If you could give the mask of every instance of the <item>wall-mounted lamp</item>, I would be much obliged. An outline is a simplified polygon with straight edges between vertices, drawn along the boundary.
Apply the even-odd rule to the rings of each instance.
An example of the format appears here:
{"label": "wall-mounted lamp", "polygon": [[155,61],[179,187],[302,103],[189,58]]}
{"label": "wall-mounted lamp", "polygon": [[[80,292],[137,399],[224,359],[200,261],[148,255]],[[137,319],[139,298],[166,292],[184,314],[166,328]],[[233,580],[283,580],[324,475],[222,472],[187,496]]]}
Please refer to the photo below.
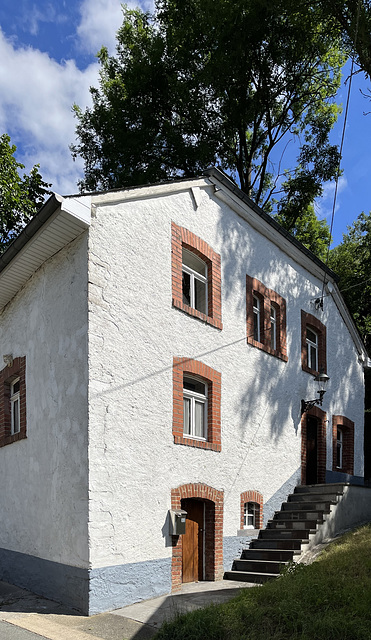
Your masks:
{"label": "wall-mounted lamp", "polygon": [[319,374],[314,377],[314,381],[318,383],[318,388],[317,392],[319,395],[319,397],[313,400],[306,401],[302,399],[301,404],[301,412],[302,414],[306,412],[312,408],[316,405],[322,406],[323,397],[326,391],[326,387],[329,380],[329,376],[321,370]]}

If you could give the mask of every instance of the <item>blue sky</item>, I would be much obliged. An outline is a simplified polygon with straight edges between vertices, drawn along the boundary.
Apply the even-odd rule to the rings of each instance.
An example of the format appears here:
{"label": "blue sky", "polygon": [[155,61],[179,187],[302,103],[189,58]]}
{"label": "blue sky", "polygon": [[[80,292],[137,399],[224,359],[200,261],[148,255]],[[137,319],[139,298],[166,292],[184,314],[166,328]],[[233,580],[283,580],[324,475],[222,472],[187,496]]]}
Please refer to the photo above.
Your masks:
{"label": "blue sky", "polygon": [[[17,158],[25,164],[28,171],[36,163],[40,164],[40,171],[44,179],[52,183],[52,189],[62,194],[77,193],[77,181],[83,170],[82,161],[73,162],[68,146],[75,138],[75,122],[71,108],[74,102],[83,108],[90,104],[89,86],[98,86],[98,66],[95,55],[103,43],[114,53],[115,34],[122,22],[121,4],[119,0],[2,0],[0,6],[0,133],[7,132],[18,148]],[[335,245],[341,241],[342,235],[362,210],[368,212],[371,208],[371,183],[369,166],[371,133],[371,115],[363,115],[371,109],[371,102],[362,96],[360,90],[367,93],[371,87],[362,74],[354,76],[343,154],[343,175],[340,179],[333,234]],[[323,197],[315,204],[318,216],[330,218],[331,213],[334,184],[326,184]],[[340,142],[344,114],[340,117],[333,134],[333,142]],[[153,9],[153,0],[127,3],[132,6],[138,5],[147,10]],[[345,105],[347,87],[343,85],[339,94],[339,101]]]}

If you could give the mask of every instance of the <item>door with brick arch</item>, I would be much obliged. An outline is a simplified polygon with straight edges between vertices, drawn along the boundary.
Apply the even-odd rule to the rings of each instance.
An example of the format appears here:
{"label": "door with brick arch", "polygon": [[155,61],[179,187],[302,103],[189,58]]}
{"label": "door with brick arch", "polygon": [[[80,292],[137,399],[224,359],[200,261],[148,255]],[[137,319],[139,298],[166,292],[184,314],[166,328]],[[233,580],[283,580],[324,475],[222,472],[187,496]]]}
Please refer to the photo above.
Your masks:
{"label": "door with brick arch", "polygon": [[307,414],[307,421],[306,444],[306,484],[316,484],[318,481],[318,421],[317,417]]}
{"label": "door with brick arch", "polygon": [[191,498],[181,500],[182,509],[187,510],[186,528],[186,532],[182,537],[182,583],[195,582],[204,579],[204,534],[205,506],[204,502],[200,500]]}

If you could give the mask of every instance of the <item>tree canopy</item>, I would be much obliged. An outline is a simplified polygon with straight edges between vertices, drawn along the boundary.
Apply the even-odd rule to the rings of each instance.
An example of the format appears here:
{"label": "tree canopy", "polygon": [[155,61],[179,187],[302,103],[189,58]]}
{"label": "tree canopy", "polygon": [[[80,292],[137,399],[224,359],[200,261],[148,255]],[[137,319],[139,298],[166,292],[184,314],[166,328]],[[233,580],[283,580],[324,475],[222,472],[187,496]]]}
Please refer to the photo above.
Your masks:
{"label": "tree canopy", "polygon": [[340,277],[339,286],[346,303],[353,316],[367,349],[371,354],[371,211],[368,215],[362,212],[352,225],[348,227],[348,233],[343,235],[343,242],[330,251],[329,265]]}
{"label": "tree canopy", "polygon": [[[335,99],[345,58],[341,48],[340,28],[337,22],[303,0],[233,0],[157,0],[155,16],[124,7],[124,21],[118,32],[116,56],[109,56],[104,47],[98,55],[101,67],[99,87],[91,89],[93,106],[84,110],[74,106],[77,123],[77,143],[71,147],[74,156],[81,156],[85,162],[85,175],[79,186],[83,190],[105,189],[198,175],[209,165],[216,164],[226,171],[247,194],[268,211],[279,213],[281,220],[289,229],[322,192],[322,184],[336,175],[339,159],[338,148],[329,142],[329,134],[339,111]],[[285,152],[295,139],[298,156],[287,158]]]}
{"label": "tree canopy", "polygon": [[11,144],[10,137],[4,133],[0,138],[0,254],[2,253],[42,205],[49,185],[43,181],[36,164],[28,175],[24,174],[21,178],[19,171],[25,169],[24,165],[17,161],[14,155],[16,151],[16,146]]}

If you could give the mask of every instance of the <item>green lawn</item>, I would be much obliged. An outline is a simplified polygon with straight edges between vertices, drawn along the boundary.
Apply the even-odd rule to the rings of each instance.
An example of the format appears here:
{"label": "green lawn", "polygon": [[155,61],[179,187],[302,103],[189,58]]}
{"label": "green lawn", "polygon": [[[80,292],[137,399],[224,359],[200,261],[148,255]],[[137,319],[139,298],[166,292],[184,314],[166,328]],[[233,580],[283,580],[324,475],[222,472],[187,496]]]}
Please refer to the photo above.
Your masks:
{"label": "green lawn", "polygon": [[346,640],[371,640],[371,524],[345,535],[329,545],[312,565],[296,565],[277,579],[259,587],[244,589],[237,597],[225,604],[212,606],[180,617],[173,622],[165,623],[154,640]]}

